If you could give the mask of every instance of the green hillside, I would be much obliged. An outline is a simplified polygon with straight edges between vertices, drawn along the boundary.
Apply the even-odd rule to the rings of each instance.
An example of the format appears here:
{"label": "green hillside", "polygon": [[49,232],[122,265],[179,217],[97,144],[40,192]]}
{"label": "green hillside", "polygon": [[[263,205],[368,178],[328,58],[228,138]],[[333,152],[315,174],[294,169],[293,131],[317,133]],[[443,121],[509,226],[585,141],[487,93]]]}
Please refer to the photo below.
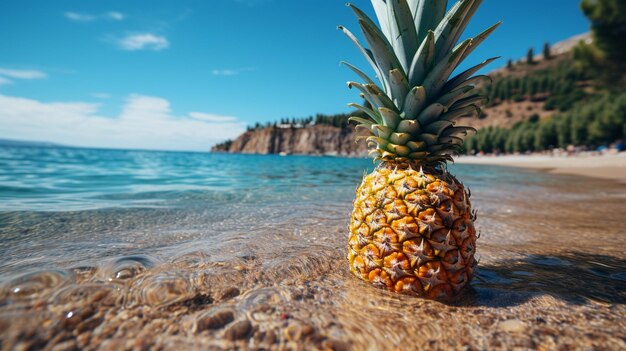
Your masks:
{"label": "green hillside", "polygon": [[593,43],[580,41],[571,52],[555,57],[550,54],[549,46],[544,47],[543,61],[540,66],[530,51],[525,61],[514,64],[510,61],[507,68],[491,76],[493,83],[483,88],[484,94],[490,98],[483,117],[488,118],[490,108],[503,104],[512,104],[527,101],[542,102],[542,109],[552,113],[542,113],[548,117],[542,118],[536,113],[508,128],[495,125],[489,125],[480,129],[478,134],[465,140],[466,153],[519,152],[543,151],[573,145],[591,149],[626,140],[626,65],[623,47],[623,39],[626,35],[626,2],[615,0],[602,0],[590,1],[584,0],[580,6],[591,21]]}

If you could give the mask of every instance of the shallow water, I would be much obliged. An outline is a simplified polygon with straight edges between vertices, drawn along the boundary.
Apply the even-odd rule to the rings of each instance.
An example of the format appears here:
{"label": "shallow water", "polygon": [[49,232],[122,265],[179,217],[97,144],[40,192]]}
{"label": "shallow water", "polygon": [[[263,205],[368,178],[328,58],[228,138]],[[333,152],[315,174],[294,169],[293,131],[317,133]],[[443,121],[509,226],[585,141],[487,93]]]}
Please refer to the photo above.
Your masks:
{"label": "shallow water", "polygon": [[478,243],[479,269],[470,289],[457,301],[446,304],[380,291],[351,277],[345,261],[346,229],[355,189],[366,169],[372,170],[372,161],[359,159],[266,156],[22,147],[0,149],[0,324],[2,347],[61,345],[91,349],[152,347],[193,349],[247,347],[255,348],[326,347],[337,349],[440,348],[576,347],[620,348],[624,343],[626,291],[626,237],[621,221],[626,217],[625,186],[617,184],[509,168],[461,165],[450,168],[472,190],[473,205],[479,212],[477,227],[483,233]]}

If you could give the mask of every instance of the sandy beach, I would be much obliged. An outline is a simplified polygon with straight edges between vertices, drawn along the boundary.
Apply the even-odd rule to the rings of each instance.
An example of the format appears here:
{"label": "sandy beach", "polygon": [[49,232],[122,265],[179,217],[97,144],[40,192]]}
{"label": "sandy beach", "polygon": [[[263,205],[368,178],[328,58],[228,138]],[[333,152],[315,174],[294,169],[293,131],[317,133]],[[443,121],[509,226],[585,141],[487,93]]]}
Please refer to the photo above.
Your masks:
{"label": "sandy beach", "polygon": [[472,157],[470,156],[457,158],[455,163],[464,164],[472,164],[495,165],[536,169],[541,169],[555,174],[574,175],[612,180],[616,180],[623,183],[626,182],[626,152],[617,154],[597,155],[585,154],[573,156],[524,155],[516,155],[494,156],[489,155]]}

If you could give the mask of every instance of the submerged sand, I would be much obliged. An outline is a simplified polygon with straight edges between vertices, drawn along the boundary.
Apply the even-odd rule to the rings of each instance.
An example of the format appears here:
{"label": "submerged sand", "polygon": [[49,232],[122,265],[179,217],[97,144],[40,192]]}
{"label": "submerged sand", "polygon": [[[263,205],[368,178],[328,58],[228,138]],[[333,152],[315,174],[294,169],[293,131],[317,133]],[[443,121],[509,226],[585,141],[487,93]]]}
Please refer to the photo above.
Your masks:
{"label": "submerged sand", "polygon": [[[583,178],[554,176],[541,184],[504,194],[505,188],[473,193],[472,200],[480,215],[476,226],[483,233],[478,243],[479,270],[470,287],[457,301],[441,303],[379,290],[351,276],[345,258],[349,203],[313,208],[307,216],[277,216],[275,221],[244,229],[210,247],[192,239],[192,230],[175,232],[177,240],[186,243],[171,254],[142,241],[108,243],[118,250],[134,244],[142,252],[81,265],[64,256],[63,269],[41,270],[4,280],[0,293],[0,347],[4,350],[120,350],[324,349],[329,350],[449,349],[476,350],[538,349],[543,350],[626,350],[626,239],[622,220],[626,217],[626,187],[612,182]],[[66,214],[63,221],[69,230],[87,230],[90,217]],[[158,220],[164,223],[181,219],[178,213],[162,212]],[[113,214],[109,219],[112,225],[122,226],[126,218]],[[40,231],[58,224],[49,219]],[[529,180],[542,174],[527,172]]]}

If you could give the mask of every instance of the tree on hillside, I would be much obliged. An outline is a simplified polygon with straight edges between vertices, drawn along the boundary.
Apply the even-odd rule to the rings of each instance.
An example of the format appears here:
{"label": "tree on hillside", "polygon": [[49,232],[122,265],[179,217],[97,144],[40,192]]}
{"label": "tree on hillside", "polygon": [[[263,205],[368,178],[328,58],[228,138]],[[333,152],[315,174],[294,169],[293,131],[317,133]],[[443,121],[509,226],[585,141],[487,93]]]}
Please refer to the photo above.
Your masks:
{"label": "tree on hillside", "polygon": [[529,48],[527,52],[526,59],[526,63],[529,64],[534,64],[534,52],[533,48]]}
{"label": "tree on hillside", "polygon": [[626,50],[624,50],[624,38],[626,38],[626,0],[582,0],[581,9],[591,22],[591,27],[594,43],[588,45],[580,44],[575,48],[574,55],[582,69],[590,70],[606,82],[606,86],[622,89],[626,75]]}
{"label": "tree on hillside", "polygon": [[546,60],[548,60],[552,58],[551,49],[550,44],[547,42],[544,43],[543,52],[543,58]]}
{"label": "tree on hillside", "polygon": [[626,50],[624,50],[624,38],[626,38],[626,1],[622,0],[583,0],[581,4],[581,8],[586,16],[590,19],[592,32],[597,45],[606,55],[609,60],[622,63],[626,61]]}
{"label": "tree on hillside", "polygon": [[507,62],[507,66],[505,67],[509,70],[512,70],[513,68],[513,61],[514,60],[510,59]]}

